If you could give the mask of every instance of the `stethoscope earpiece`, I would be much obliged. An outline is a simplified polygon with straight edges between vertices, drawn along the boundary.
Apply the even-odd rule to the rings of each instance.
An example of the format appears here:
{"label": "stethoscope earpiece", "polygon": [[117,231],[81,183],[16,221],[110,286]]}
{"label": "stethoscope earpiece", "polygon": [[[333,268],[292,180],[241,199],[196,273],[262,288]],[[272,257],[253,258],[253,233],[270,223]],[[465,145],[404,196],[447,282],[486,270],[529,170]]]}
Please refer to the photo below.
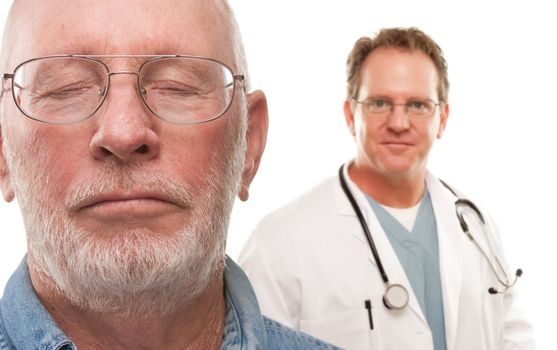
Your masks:
{"label": "stethoscope earpiece", "polygon": [[492,287],[488,289],[488,292],[491,294],[495,294],[504,293],[509,289],[513,287],[516,283],[519,277],[521,277],[523,273],[522,269],[517,269],[515,273],[515,278],[513,282],[511,283],[502,283],[505,288],[503,289],[505,290],[500,291]]}

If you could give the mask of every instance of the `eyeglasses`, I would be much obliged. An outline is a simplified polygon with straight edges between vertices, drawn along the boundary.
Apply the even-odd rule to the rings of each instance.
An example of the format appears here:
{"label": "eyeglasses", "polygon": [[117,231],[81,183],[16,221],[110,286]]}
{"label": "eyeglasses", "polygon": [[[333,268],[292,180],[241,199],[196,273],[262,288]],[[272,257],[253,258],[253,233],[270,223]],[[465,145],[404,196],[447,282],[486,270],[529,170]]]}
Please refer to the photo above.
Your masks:
{"label": "eyeglasses", "polygon": [[[223,115],[231,105],[234,97],[237,82],[244,88],[245,76],[234,74],[231,68],[217,60],[195,56],[173,55],[56,55],[31,59],[18,65],[12,74],[3,74],[4,83],[10,78],[12,95],[16,105],[25,116],[38,121],[55,124],[67,124],[82,121],[96,113],[108,96],[111,76],[128,74],[137,76],[137,90],[148,110],[161,119],[176,124],[196,124],[211,121]],[[144,60],[137,71],[110,71],[106,63],[100,60],[110,60],[115,58],[123,58]]]}
{"label": "eyeglasses", "polygon": [[354,100],[354,102],[362,105],[362,107],[367,114],[382,117],[392,114],[395,106],[404,106],[406,114],[411,118],[418,119],[425,119],[433,116],[437,107],[441,104],[428,99],[412,99],[403,104],[396,104],[387,99],[381,98],[369,98],[363,101]]}

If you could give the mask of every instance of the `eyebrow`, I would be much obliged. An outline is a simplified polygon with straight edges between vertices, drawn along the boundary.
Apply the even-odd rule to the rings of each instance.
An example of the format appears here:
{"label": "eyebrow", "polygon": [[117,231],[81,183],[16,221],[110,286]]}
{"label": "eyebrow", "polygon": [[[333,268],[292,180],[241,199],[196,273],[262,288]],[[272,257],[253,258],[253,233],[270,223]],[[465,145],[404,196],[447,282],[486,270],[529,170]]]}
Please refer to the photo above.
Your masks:
{"label": "eyebrow", "polygon": [[[365,98],[362,100],[379,99],[383,99],[391,101],[394,99],[388,95],[384,95],[380,94],[376,95],[370,94],[372,95],[369,95]],[[427,100],[436,101],[431,98],[432,97],[426,96],[412,96],[405,99],[406,103],[407,102],[415,100]]]}

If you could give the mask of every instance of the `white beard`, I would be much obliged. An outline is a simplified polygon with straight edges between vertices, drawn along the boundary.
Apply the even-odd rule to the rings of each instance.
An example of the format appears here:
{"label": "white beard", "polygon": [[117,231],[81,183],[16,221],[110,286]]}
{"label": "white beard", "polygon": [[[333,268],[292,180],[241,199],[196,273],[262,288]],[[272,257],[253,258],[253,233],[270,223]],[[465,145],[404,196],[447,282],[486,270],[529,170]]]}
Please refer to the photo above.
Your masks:
{"label": "white beard", "polygon": [[[79,308],[101,313],[144,314],[168,315],[178,307],[192,302],[215,278],[222,278],[224,263],[227,228],[243,165],[246,146],[245,141],[245,124],[236,135],[229,135],[220,147],[224,154],[214,155],[213,159],[223,159],[205,173],[199,175],[200,187],[207,190],[194,199],[191,188],[176,178],[150,171],[147,165],[127,166],[107,164],[106,169],[71,186],[64,205],[52,201],[47,191],[49,182],[48,169],[41,169],[42,159],[49,155],[16,156],[6,147],[6,153],[11,176],[21,207],[27,231],[30,267],[51,290],[61,295]],[[169,235],[158,235],[145,228],[112,232],[104,239],[82,229],[69,217],[65,209],[104,190],[138,187],[160,190],[172,198],[178,198],[188,209],[189,221],[186,226]]]}

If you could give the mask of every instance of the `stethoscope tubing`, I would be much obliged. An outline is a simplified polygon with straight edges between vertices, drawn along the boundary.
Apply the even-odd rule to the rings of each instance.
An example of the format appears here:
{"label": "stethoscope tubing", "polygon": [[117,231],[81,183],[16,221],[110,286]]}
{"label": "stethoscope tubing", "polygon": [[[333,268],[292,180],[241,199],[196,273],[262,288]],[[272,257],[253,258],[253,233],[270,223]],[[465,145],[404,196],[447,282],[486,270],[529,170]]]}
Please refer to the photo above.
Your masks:
{"label": "stethoscope tubing", "polygon": [[[447,188],[457,199],[455,203],[455,210],[460,225],[463,232],[474,244],[485,258],[499,283],[505,288],[500,292],[491,286],[487,291],[491,294],[495,294],[507,291],[515,285],[518,279],[523,273],[521,269],[517,269],[514,280],[511,281],[501,261],[495,252],[491,244],[485,229],[481,228],[486,240],[487,248],[492,252],[493,259],[491,259],[483,247],[470,231],[469,227],[464,218],[464,211],[462,208],[466,207],[473,211],[476,214],[480,221],[482,226],[485,227],[486,223],[485,219],[479,208],[470,200],[460,197],[452,187],[442,180],[439,180],[445,188]],[[493,260],[494,259],[497,266],[494,264]]]}
{"label": "stethoscope tubing", "polygon": [[[511,288],[515,285],[518,279],[523,274],[521,269],[517,269],[515,280],[511,281],[507,272],[498,256],[494,253],[494,249],[490,242],[489,238],[486,233],[485,229],[481,229],[484,234],[487,247],[491,252],[492,258],[490,258],[487,252],[484,248],[471,232],[464,218],[463,210],[461,208],[466,207],[470,208],[479,218],[482,226],[485,227],[486,223],[483,216],[477,207],[471,201],[464,199],[458,199],[455,203],[456,213],[462,229],[465,234],[474,244],[485,258],[500,284],[504,287],[504,290]],[[496,294],[492,292],[493,288],[490,288],[490,293]]]}
{"label": "stethoscope tubing", "polygon": [[367,223],[356,201],[349,188],[344,175],[344,165],[339,168],[339,178],[341,186],[353,209],[360,223],[373,256],[382,279],[386,286],[384,295],[383,296],[383,303],[388,309],[395,310],[400,310],[406,307],[409,302],[409,294],[407,288],[402,285],[397,283],[391,284],[384,268]]}
{"label": "stethoscope tubing", "polygon": [[367,223],[356,201],[349,188],[344,176],[344,165],[339,168],[339,178],[341,186],[352,207],[356,214],[361,225],[375,261],[376,263],[382,279],[384,283],[388,284],[389,280],[380,258],[370,231],[368,227]]}
{"label": "stethoscope tubing", "polygon": [[[514,286],[519,278],[523,273],[521,269],[517,269],[514,280],[510,280],[508,275],[499,258],[495,252],[484,229],[482,231],[486,237],[486,243],[499,269],[496,266],[485,250],[471,232],[463,214],[463,208],[466,207],[473,211],[478,217],[483,227],[485,227],[486,223],[483,215],[477,206],[471,201],[467,199],[459,197],[455,190],[443,181],[439,180],[457,199],[454,204],[457,217],[463,233],[471,240],[485,258],[500,284],[504,287],[504,291],[499,291],[492,287],[487,291],[491,294],[503,293]],[[339,169],[338,175],[341,186],[355,213],[360,223],[382,279],[387,286],[387,292],[392,287],[401,288],[404,292],[408,293],[405,287],[399,284],[390,284],[388,277],[381,260],[372,236],[365,219],[354,197],[349,188],[344,175],[345,165],[342,165]],[[391,303],[387,299],[388,292],[384,295],[384,304],[389,308],[396,309],[400,309],[406,306],[407,302],[398,307],[391,307]]]}

